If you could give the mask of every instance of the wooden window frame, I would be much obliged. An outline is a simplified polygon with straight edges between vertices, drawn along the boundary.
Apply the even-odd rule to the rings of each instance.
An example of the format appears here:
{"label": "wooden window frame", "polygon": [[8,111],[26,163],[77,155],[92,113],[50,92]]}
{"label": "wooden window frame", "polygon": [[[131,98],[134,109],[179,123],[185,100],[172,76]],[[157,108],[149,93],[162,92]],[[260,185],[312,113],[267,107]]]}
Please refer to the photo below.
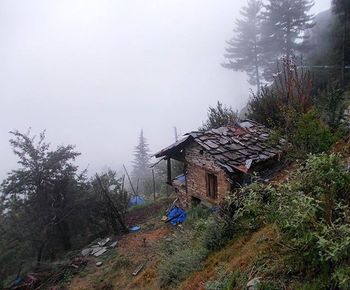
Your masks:
{"label": "wooden window frame", "polygon": [[208,172],[206,174],[206,184],[207,196],[212,199],[217,199],[218,195],[218,186],[217,177],[215,174]]}

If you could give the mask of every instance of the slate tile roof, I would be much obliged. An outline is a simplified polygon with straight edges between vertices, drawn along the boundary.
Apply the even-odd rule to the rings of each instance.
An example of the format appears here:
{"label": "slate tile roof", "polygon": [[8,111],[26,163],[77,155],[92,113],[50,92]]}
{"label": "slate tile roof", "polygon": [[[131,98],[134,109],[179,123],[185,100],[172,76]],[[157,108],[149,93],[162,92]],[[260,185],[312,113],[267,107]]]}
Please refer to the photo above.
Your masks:
{"label": "slate tile roof", "polygon": [[207,131],[196,131],[188,133],[185,137],[172,145],[155,154],[156,157],[170,156],[173,152],[184,149],[189,143],[193,141],[200,145],[204,150],[214,157],[216,163],[229,173],[232,173],[238,170],[245,173],[254,165],[275,157],[283,152],[283,147],[286,143],[285,139],[280,139],[278,143],[272,145],[268,140],[272,131],[264,126],[251,120],[245,120],[238,124]]}

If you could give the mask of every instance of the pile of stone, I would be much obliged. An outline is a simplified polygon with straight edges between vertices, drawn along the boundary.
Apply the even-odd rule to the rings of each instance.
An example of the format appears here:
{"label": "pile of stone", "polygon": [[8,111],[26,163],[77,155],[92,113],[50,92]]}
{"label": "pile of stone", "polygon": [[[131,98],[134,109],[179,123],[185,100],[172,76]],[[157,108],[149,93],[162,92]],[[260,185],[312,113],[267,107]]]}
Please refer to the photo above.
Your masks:
{"label": "pile of stone", "polygon": [[98,257],[102,255],[108,251],[108,250],[116,247],[117,245],[117,241],[109,237],[103,239],[95,244],[92,245],[87,248],[86,248],[81,251],[81,255],[84,256],[91,256]]}

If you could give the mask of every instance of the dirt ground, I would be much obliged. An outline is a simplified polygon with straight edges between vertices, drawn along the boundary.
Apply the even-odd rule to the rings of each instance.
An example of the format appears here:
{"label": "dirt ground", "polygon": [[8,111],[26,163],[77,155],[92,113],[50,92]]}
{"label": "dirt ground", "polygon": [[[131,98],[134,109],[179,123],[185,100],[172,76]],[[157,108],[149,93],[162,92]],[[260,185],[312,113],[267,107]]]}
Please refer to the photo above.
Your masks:
{"label": "dirt ground", "polygon": [[[110,250],[100,258],[89,257],[89,262],[86,268],[78,275],[75,275],[66,287],[73,290],[108,289],[159,289],[159,285],[157,285],[157,248],[160,243],[171,234],[173,230],[172,226],[161,221],[161,217],[172,200],[162,200],[162,201],[143,207],[139,207],[134,209],[127,219],[127,225],[141,225],[141,231],[134,233],[130,233],[119,238],[117,247]],[[144,264],[143,270],[136,276],[131,275],[140,264]],[[103,265],[99,267],[95,266],[97,261],[102,261]]]}
{"label": "dirt ground", "polygon": [[[91,257],[87,266],[82,272],[71,279],[67,288],[74,290],[98,290],[103,289],[107,290],[114,289],[132,290],[136,289],[145,290],[155,290],[160,289],[158,276],[159,252],[159,245],[167,238],[172,236],[176,230],[172,225],[164,223],[161,219],[162,214],[171,202],[165,201],[160,204],[155,204],[148,207],[143,207],[137,208],[133,214],[129,216],[129,224],[136,224],[141,225],[141,231],[134,233],[130,233],[119,238],[117,247],[109,251],[105,256],[100,259]],[[269,225],[254,233],[234,240],[223,249],[210,255],[204,263],[201,270],[193,273],[182,283],[176,289],[189,290],[203,290],[206,282],[217,278],[220,269],[225,269],[226,273],[237,271],[247,271],[256,257],[265,253],[271,253],[273,247],[278,239],[278,234],[273,226]],[[138,275],[134,276],[132,274],[135,269],[141,264],[145,265]],[[288,176],[287,171],[278,178],[280,180]],[[103,265],[100,267],[95,266],[97,261],[102,261]]]}

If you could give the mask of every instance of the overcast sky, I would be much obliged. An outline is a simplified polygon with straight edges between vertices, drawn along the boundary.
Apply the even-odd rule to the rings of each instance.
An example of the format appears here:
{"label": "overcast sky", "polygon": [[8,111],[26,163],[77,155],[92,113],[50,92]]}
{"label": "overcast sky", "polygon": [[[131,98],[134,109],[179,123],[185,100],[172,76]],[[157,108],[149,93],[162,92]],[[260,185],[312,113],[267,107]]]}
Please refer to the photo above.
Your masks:
{"label": "overcast sky", "polygon": [[[197,128],[205,118],[208,106],[213,105],[219,100],[237,109],[243,107],[249,95],[249,87],[244,74],[236,73],[223,69],[221,65],[226,40],[231,38],[234,21],[245,0],[0,0],[0,94],[1,98],[0,115],[0,178],[5,177],[5,173],[16,167],[16,161],[8,142],[10,130],[26,131],[31,126],[33,134],[47,128],[47,138],[55,146],[59,144],[75,144],[78,151],[82,153],[77,164],[89,168],[89,174],[108,168],[119,169],[123,163],[129,164],[142,127],[153,152],[172,142],[174,138],[173,126],[177,126],[179,132],[184,133]],[[329,8],[331,0],[317,0],[313,13]]]}

